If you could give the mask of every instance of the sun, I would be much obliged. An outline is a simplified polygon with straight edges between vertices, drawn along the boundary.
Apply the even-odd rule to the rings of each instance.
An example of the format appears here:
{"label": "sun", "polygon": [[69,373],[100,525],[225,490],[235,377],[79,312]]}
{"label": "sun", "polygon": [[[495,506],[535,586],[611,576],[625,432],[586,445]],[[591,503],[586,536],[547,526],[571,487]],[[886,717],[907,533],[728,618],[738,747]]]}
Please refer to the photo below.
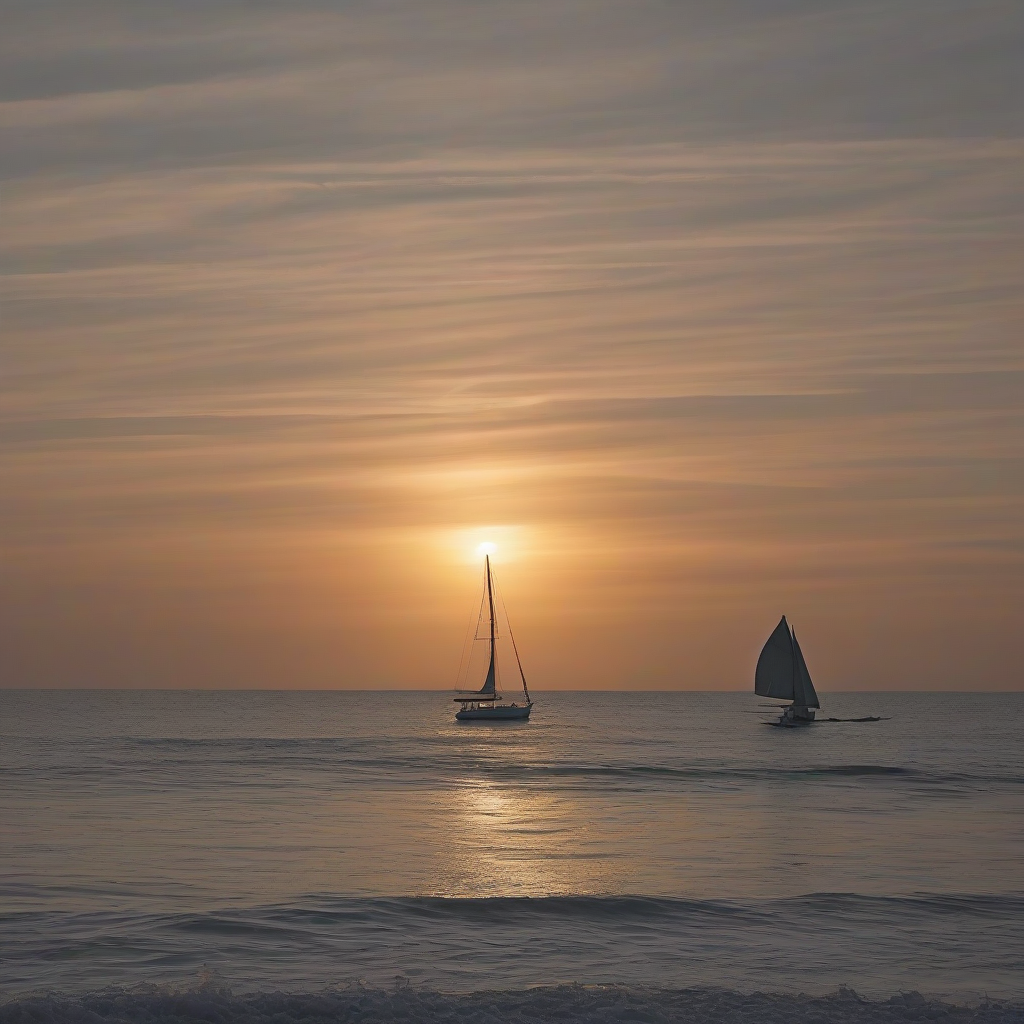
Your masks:
{"label": "sun", "polygon": [[478,525],[448,529],[435,533],[434,537],[445,550],[445,560],[467,567],[481,567],[486,556],[492,561],[507,565],[517,562],[527,554],[527,543],[531,538],[531,531],[524,526],[484,522]]}

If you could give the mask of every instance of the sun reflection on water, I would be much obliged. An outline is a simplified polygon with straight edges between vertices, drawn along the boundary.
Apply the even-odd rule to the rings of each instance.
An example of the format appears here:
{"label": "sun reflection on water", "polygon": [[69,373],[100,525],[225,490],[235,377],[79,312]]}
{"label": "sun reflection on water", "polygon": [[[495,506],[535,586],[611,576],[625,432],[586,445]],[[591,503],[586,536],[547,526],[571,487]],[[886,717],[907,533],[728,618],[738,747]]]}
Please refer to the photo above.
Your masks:
{"label": "sun reflection on water", "polygon": [[492,780],[484,780],[455,789],[449,811],[451,844],[444,882],[437,894],[465,896],[539,896],[606,892],[622,881],[610,851],[599,838],[587,833],[585,814],[568,793],[558,794]]}

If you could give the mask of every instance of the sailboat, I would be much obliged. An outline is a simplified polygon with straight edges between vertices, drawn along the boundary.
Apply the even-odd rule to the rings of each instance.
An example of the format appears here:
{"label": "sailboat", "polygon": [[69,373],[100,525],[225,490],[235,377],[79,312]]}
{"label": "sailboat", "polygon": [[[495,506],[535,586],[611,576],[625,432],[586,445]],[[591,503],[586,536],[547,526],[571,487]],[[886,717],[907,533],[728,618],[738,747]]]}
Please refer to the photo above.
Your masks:
{"label": "sailboat", "polygon": [[489,621],[489,663],[483,686],[478,690],[459,690],[455,702],[462,706],[455,716],[458,721],[493,720],[515,720],[528,719],[533,705],[510,626],[509,633],[519,672],[525,700],[524,704],[506,703],[497,688],[497,677],[496,642],[497,636],[493,580],[489,553],[485,557],[485,584]]}
{"label": "sailboat", "polygon": [[755,672],[755,693],[759,696],[791,701],[777,721],[768,724],[782,726],[795,726],[808,724],[814,721],[815,711],[820,705],[795,633],[783,615],[779,623],[766,642],[759,657]]}

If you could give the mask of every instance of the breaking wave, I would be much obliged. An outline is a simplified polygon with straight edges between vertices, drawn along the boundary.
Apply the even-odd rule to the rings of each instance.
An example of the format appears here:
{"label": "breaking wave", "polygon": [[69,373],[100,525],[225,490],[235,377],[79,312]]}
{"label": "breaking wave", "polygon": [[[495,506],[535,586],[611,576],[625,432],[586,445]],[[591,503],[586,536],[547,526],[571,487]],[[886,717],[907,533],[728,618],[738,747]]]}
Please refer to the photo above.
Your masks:
{"label": "breaking wave", "polygon": [[[55,988],[80,994],[112,982],[130,986],[144,980],[185,985],[206,965],[215,966],[235,992],[276,988],[314,991],[338,982],[363,981],[374,987],[390,986],[397,975],[417,985],[450,992],[471,992],[495,981],[513,989],[571,981],[601,985],[771,987],[788,992],[817,992],[847,983],[876,997],[898,991],[910,976],[921,991],[960,998],[987,993],[1005,998],[1018,996],[1020,952],[1024,947],[1024,895],[922,894],[900,897],[820,893],[797,897],[762,900],[707,900],[650,896],[446,897],[368,897],[308,896],[290,903],[192,913],[32,910],[0,914],[7,950],[0,983],[10,995]],[[5,904],[17,903],[22,887],[8,883],[0,888]]]}
{"label": "breaking wave", "polygon": [[928,999],[916,992],[901,993],[884,1000],[868,1001],[846,986],[831,995],[816,997],[741,992],[710,988],[672,990],[618,986],[589,987],[565,985],[518,991],[480,991],[464,995],[446,994],[399,983],[391,992],[356,986],[313,993],[264,993],[236,996],[209,980],[193,991],[173,992],[152,987],[139,991],[110,990],[73,998],[52,994],[23,999],[0,1006],[0,1024],[192,1024],[215,1021],[221,1024],[371,1024],[506,1024],[510,1022],[614,1024],[668,1024],[684,1020],[693,1024],[732,1024],[755,1021],[761,1024],[900,1024],[927,1021],[937,1024],[1020,1024],[1024,1019],[1024,1004],[989,1000],[970,1005]]}

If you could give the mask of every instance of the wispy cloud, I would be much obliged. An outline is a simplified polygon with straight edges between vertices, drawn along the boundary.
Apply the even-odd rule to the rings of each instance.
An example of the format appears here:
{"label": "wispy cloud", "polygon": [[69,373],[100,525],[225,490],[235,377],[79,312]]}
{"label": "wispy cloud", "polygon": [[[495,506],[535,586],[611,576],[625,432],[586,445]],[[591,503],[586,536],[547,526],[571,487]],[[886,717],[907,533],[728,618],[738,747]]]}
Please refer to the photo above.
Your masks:
{"label": "wispy cloud", "polygon": [[[11,158],[4,171],[3,550],[11,566],[0,624],[15,655],[8,683],[174,682],[182,629],[235,646],[238,678],[199,673],[204,684],[275,683],[278,658],[247,659],[237,637],[255,628],[282,652],[313,644],[309,672],[288,685],[443,683],[447,642],[458,643],[467,579],[444,538],[493,523],[518,531],[529,554],[506,568],[523,601],[541,678],[583,685],[644,684],[627,669],[637,644],[654,644],[647,685],[747,685],[749,647],[783,606],[813,624],[832,685],[1019,686],[1007,609],[1020,595],[1024,354],[1020,347],[1024,148],[1018,104],[1020,26],[1014,4],[578,4],[472,4],[448,0],[430,5],[97,4],[87,25],[26,5],[12,8],[0,107]],[[393,632],[395,614],[414,622],[418,647],[371,654]],[[119,665],[116,638],[129,622],[154,638]],[[866,627],[888,637],[883,668],[851,637]],[[327,599],[345,623],[343,644],[310,607]],[[566,623],[580,642],[573,677],[560,650]],[[965,621],[985,642],[984,664],[963,643]],[[899,623],[927,657],[898,652]],[[58,627],[69,639],[65,656],[48,649]],[[247,581],[225,605],[224,580]]]}

